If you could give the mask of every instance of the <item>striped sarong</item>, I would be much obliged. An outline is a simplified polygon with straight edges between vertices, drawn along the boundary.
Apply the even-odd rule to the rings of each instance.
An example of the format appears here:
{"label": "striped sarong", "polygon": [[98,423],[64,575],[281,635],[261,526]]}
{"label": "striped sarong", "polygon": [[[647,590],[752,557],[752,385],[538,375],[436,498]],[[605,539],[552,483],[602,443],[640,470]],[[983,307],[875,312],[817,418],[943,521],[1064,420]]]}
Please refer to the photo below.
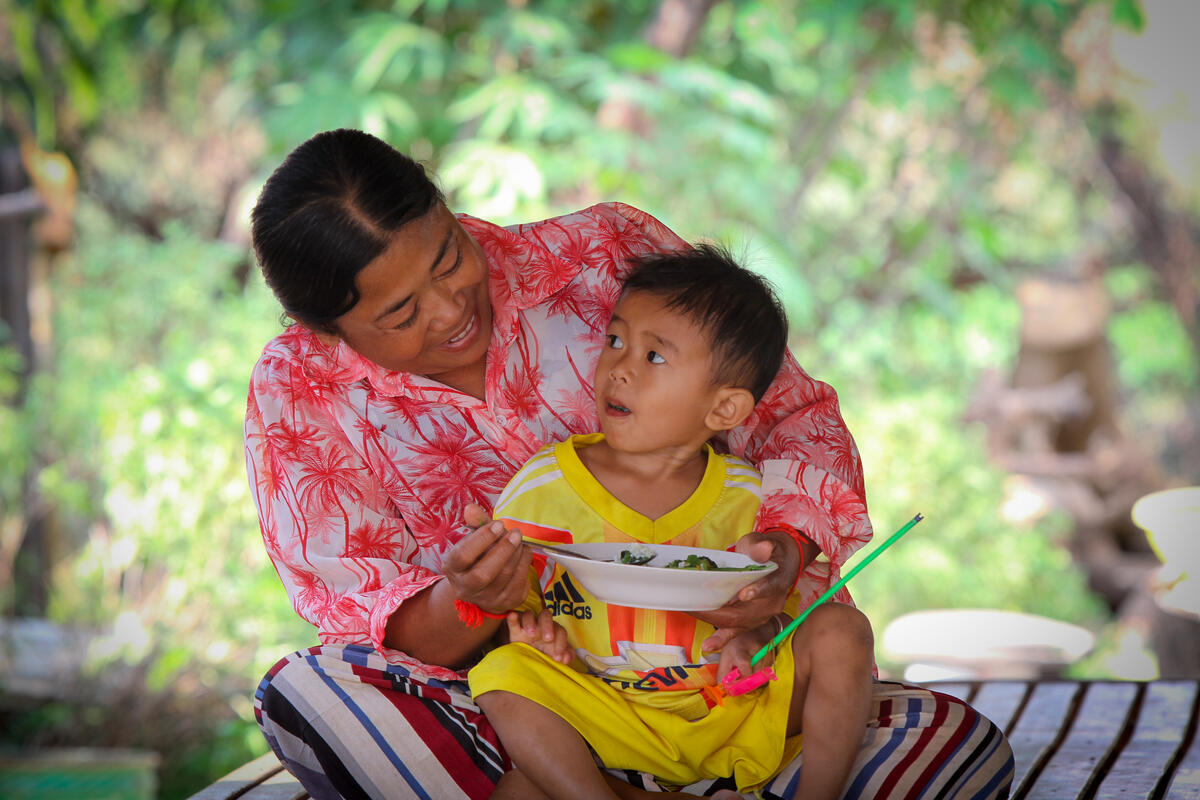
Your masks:
{"label": "striped sarong", "polygon": [[[471,700],[464,682],[419,682],[366,646],[325,645],[294,653],[279,661],[262,680],[255,697],[256,718],[275,753],[315,800],[418,798],[438,800],[488,798],[498,778],[512,766],[489,722]],[[961,700],[923,688],[883,681],[876,683],[872,711],[844,796],[845,800],[989,800],[1007,798],[1014,772],[1012,751],[999,728]],[[762,789],[763,797],[773,800],[792,798],[803,766],[803,753]],[[708,781],[683,788],[685,792],[702,796],[732,785],[732,781]],[[645,789],[658,790],[652,776],[613,770],[613,774]]]}

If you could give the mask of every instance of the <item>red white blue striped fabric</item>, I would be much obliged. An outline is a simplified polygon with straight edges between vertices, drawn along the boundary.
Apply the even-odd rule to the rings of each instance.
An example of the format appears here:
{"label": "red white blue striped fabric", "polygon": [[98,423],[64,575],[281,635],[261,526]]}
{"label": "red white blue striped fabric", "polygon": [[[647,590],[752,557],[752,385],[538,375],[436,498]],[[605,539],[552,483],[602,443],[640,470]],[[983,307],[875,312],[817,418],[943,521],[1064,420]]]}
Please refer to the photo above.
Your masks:
{"label": "red white blue striped fabric", "polygon": [[[255,698],[256,717],[274,751],[315,800],[419,798],[442,800],[488,798],[497,779],[512,766],[489,722],[474,705],[461,682],[416,681],[402,666],[392,665],[368,647],[357,645],[326,645],[295,653],[279,661],[262,681]],[[1011,750],[1000,729],[964,702],[948,695],[897,683],[877,682],[872,713],[844,796],[845,800],[990,800],[1008,797],[1014,770]],[[802,754],[765,787],[761,795],[769,800],[792,798],[804,763]],[[719,781],[687,786],[684,791],[702,796],[725,786]],[[655,788],[651,776],[613,772],[646,789]]]}

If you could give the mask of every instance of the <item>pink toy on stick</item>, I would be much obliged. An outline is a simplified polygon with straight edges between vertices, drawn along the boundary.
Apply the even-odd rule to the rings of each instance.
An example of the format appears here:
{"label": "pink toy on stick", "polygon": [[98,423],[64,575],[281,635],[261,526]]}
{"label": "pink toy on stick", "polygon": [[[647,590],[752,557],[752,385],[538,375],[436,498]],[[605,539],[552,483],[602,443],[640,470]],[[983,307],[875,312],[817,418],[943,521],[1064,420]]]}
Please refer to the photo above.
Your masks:
{"label": "pink toy on stick", "polygon": [[[751,661],[751,667],[758,663],[768,652],[776,647],[805,620],[812,611],[830,598],[862,569],[924,518],[918,513],[907,523],[887,539],[884,543],[869,554],[848,573],[834,584],[754,655]],[[742,679],[739,670],[735,667],[721,680],[721,687],[727,695],[740,695],[757,688],[778,677],[770,666],[762,669]]]}

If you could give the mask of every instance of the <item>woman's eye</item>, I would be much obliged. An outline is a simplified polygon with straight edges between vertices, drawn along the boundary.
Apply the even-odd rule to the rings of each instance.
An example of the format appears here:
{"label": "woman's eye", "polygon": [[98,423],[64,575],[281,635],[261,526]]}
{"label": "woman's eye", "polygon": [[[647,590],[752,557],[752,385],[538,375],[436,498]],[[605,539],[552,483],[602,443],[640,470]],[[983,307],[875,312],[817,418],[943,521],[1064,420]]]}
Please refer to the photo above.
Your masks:
{"label": "woman's eye", "polygon": [[460,249],[453,264],[443,272],[435,276],[439,279],[448,277],[457,271],[461,265],[463,260],[462,250]]}
{"label": "woman's eye", "polygon": [[414,304],[411,314],[405,319],[397,324],[391,326],[391,330],[401,330],[409,327],[413,325],[419,316],[420,310],[418,305]]}
{"label": "woman's eye", "polygon": [[659,354],[655,351],[649,351],[647,355],[647,359],[650,363],[659,364],[666,363],[664,358]]}
{"label": "woman's eye", "polygon": [[623,342],[617,335],[611,334],[607,334],[607,346],[613,349],[623,349]]}

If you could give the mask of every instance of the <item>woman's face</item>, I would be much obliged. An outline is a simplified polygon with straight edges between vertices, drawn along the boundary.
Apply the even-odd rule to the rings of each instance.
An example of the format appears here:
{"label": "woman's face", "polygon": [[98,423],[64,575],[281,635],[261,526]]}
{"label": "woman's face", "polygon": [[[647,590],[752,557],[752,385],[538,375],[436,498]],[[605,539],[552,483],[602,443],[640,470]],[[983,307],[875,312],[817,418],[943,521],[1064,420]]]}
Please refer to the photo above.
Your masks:
{"label": "woman's face", "polygon": [[439,203],[425,215],[409,222],[393,237],[386,250],[366,266],[355,278],[361,297],[354,307],[335,321],[337,335],[361,355],[387,369],[423,375],[468,392],[481,395],[487,349],[490,341],[492,312],[488,290],[488,264],[481,248],[443,204]]}

